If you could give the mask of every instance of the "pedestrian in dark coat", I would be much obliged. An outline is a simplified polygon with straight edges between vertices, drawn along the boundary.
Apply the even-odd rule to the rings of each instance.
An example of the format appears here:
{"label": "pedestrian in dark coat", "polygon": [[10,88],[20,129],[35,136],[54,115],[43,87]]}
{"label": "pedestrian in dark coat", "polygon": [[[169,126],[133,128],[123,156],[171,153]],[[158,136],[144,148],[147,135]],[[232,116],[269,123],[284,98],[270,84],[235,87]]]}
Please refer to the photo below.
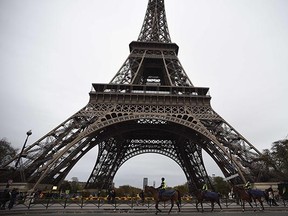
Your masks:
{"label": "pedestrian in dark coat", "polygon": [[10,201],[8,205],[9,210],[12,209],[16,201],[18,193],[18,191],[15,187],[11,192],[10,199]]}

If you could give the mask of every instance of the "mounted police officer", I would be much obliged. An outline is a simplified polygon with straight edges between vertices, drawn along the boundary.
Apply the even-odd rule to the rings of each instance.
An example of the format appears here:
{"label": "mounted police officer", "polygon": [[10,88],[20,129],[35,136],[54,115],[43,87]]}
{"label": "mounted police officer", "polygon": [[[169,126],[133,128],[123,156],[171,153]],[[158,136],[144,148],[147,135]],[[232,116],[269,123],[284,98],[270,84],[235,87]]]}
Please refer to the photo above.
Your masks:
{"label": "mounted police officer", "polygon": [[205,182],[202,187],[202,191],[201,192],[204,197],[205,195],[208,191],[208,186],[206,182]]}
{"label": "mounted police officer", "polygon": [[209,191],[208,190],[208,186],[207,183],[204,183],[202,187],[202,191],[205,192]]}
{"label": "mounted police officer", "polygon": [[245,185],[244,184],[244,188],[247,190],[250,190],[252,187],[250,181],[247,181]]}
{"label": "mounted police officer", "polygon": [[252,187],[250,181],[247,181],[245,185],[244,184],[244,188],[250,196],[252,195],[251,192]]}
{"label": "mounted police officer", "polygon": [[166,185],[165,179],[163,176],[161,179],[161,185],[157,188],[159,191],[159,197],[161,200],[161,197],[167,186]]}

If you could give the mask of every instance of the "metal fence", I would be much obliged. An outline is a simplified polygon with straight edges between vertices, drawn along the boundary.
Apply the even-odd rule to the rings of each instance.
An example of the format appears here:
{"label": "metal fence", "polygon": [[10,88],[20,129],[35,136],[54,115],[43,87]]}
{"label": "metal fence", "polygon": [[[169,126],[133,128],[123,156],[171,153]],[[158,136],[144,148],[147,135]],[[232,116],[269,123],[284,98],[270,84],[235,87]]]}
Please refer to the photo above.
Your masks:
{"label": "metal fence", "polygon": [[[36,198],[33,196],[26,196],[25,198],[19,199],[14,203],[13,209],[17,210],[38,209],[38,210],[45,209],[94,209],[105,210],[144,210],[155,209],[155,203],[152,197],[148,197],[143,201],[137,197],[117,197],[113,200],[109,200],[105,197],[62,197]],[[221,205],[223,209],[241,209],[240,202],[235,199],[221,199]],[[181,210],[196,210],[196,200],[191,197],[183,197],[181,203]],[[278,206],[269,206],[268,203],[264,202],[264,208],[283,208],[288,209],[287,204],[284,200],[278,200]],[[170,202],[159,202],[159,208],[166,209],[170,208],[171,206]],[[211,202],[205,202],[202,206],[206,209],[211,208]],[[215,204],[215,210],[219,209],[219,205]],[[249,209],[250,207],[247,203],[245,208]],[[260,207],[259,203],[257,207]]]}

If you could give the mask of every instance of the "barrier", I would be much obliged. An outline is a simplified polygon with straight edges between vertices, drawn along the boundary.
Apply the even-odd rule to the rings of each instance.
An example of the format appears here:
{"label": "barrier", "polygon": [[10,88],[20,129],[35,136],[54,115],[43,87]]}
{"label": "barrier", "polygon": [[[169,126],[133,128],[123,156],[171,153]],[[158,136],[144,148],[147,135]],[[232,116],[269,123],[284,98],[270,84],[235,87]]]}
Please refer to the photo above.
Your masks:
{"label": "barrier", "polygon": [[[27,196],[24,198],[16,201],[15,206],[14,204],[13,209],[17,210],[38,209],[36,210],[59,209],[83,209],[116,210],[153,210],[154,212],[155,206],[154,201],[152,197],[146,197],[143,203],[138,197],[117,197],[113,200],[109,200],[105,197],[68,197],[62,197],[36,198],[33,196]],[[183,197],[181,204],[181,210],[188,211],[192,211],[196,209],[196,201],[191,197]],[[223,209],[241,209],[239,202],[235,199],[221,199],[221,204]],[[279,200],[279,206],[275,206],[271,207],[265,201],[265,208],[288,208],[284,200]],[[170,207],[170,202],[163,202],[159,204],[159,208],[165,209]],[[211,205],[210,202],[204,202],[203,205],[204,209],[211,209]],[[215,209],[217,212],[217,205]]]}

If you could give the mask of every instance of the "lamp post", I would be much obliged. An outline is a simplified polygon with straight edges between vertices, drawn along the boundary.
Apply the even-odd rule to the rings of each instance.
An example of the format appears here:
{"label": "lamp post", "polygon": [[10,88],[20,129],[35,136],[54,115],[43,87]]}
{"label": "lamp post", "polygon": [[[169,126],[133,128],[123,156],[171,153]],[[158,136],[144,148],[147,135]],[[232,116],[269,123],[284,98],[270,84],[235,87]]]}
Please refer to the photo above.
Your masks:
{"label": "lamp post", "polygon": [[29,136],[33,133],[32,132],[30,129],[28,132],[26,132],[27,137],[26,138],[20,153],[15,165],[15,167],[16,169],[18,165],[22,156],[24,150]]}

